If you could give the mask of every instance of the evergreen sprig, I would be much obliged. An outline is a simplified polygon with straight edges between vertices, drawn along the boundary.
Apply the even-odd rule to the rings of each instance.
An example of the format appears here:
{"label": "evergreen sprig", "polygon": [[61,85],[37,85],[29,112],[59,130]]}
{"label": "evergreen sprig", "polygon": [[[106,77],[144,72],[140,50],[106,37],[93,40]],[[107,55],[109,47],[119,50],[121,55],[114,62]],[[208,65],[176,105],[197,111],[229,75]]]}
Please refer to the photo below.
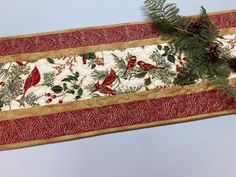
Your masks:
{"label": "evergreen sprig", "polygon": [[229,52],[224,52],[226,51],[223,45],[219,40],[219,36],[218,29],[213,25],[208,16],[205,8],[201,6],[201,13],[199,17],[191,18],[187,18],[179,15],[179,10],[174,3],[170,4],[166,3],[166,0],[145,0],[144,3],[150,18],[156,26],[157,31],[162,33],[167,36],[174,37],[172,41],[176,51],[176,54],[180,55],[184,55],[187,59],[182,69],[179,73],[175,79],[175,83],[180,85],[184,85],[193,84],[200,80],[207,81],[214,85],[224,93],[226,93],[233,98],[236,99],[236,93],[232,87],[229,84],[228,78],[229,78],[232,66],[232,61],[236,61],[232,59],[232,57]]}
{"label": "evergreen sprig", "polygon": [[144,2],[146,7],[148,10],[148,14],[150,18],[154,21],[156,25],[164,29],[161,30],[165,33],[167,33],[173,30],[175,26],[177,26],[180,19],[180,18],[179,14],[178,16],[179,10],[176,5],[177,4],[170,4],[166,3],[166,0],[145,0]]}

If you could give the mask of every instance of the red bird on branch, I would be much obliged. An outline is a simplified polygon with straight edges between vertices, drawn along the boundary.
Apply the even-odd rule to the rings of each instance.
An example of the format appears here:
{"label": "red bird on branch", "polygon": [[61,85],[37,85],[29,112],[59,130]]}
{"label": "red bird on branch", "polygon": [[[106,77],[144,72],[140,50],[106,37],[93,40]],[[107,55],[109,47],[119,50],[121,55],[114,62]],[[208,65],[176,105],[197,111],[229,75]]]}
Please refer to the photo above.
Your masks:
{"label": "red bird on branch", "polygon": [[140,67],[141,69],[146,70],[162,69],[166,69],[164,67],[160,67],[147,63],[146,63],[142,61],[138,61],[138,63],[137,63]]}
{"label": "red bird on branch", "polygon": [[114,82],[116,78],[116,74],[114,70],[112,68],[109,74],[104,80],[102,83],[102,85],[110,85]]}
{"label": "red bird on branch", "polygon": [[108,87],[106,87],[110,85],[115,81],[116,77],[116,74],[114,70],[112,68],[109,74],[104,80],[101,85],[98,81],[95,85],[96,89],[96,91],[98,91],[102,93],[111,95],[115,95],[115,91]]}
{"label": "red bird on branch", "polygon": [[116,95],[115,91],[105,85],[99,84],[98,81],[95,85],[96,89],[96,91],[98,91],[105,94],[112,95]]}
{"label": "red bird on branch", "polygon": [[132,69],[135,65],[137,58],[136,56],[131,56],[127,64],[126,71],[125,69],[124,75],[126,75],[127,71]]}
{"label": "red bird on branch", "polygon": [[40,79],[40,74],[36,66],[35,67],[31,72],[25,81],[24,88],[24,96],[26,92],[26,91],[33,86],[37,85],[39,83]]}

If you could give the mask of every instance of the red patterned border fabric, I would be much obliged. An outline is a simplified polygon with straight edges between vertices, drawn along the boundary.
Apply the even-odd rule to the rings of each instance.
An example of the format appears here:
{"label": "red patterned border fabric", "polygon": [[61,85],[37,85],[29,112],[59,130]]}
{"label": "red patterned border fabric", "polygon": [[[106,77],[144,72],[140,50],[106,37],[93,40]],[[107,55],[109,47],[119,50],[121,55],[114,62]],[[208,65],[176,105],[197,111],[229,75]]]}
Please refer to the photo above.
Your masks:
{"label": "red patterned border fabric", "polygon": [[177,118],[182,118],[202,114],[206,114],[214,112],[227,111],[227,110],[236,109],[236,102],[231,101],[222,96],[216,91],[209,91],[207,92],[197,93],[173,97],[169,97],[153,100],[147,100],[101,107],[97,108],[79,110],[53,114],[49,115],[32,117],[21,119],[1,121],[0,124],[0,145],[9,144],[41,139],[47,139],[67,135],[82,133],[110,128],[155,122],[161,121],[165,120],[165,121]]}

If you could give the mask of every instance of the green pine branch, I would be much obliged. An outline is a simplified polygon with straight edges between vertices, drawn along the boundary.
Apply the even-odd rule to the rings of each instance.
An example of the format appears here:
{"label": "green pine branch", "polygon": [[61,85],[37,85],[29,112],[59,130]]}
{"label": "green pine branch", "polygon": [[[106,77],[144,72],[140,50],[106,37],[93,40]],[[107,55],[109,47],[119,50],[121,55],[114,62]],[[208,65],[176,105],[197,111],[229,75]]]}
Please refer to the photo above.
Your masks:
{"label": "green pine branch", "polygon": [[193,84],[200,80],[207,81],[211,83],[224,93],[226,93],[233,98],[236,99],[236,93],[233,88],[229,85],[228,80],[231,71],[230,67],[232,68],[231,55],[224,50],[224,46],[218,41],[219,37],[218,29],[213,25],[208,16],[205,8],[201,6],[201,15],[197,18],[186,18],[179,15],[179,10],[175,4],[170,4],[166,3],[166,0],[145,0],[144,2],[145,6],[150,18],[156,26],[157,31],[162,33],[168,36],[174,36],[173,40],[173,44],[178,55],[184,55],[187,59],[187,60],[181,71],[177,76],[174,81],[176,84],[183,85]]}
{"label": "green pine branch", "polygon": [[180,16],[178,15],[179,11],[179,10],[176,6],[176,4],[170,4],[166,3],[166,0],[145,0],[144,3],[148,11],[148,15],[150,19],[152,19],[155,24],[160,27],[164,29],[161,30],[165,33],[171,33],[172,30],[173,32],[174,27],[178,24],[180,20]]}

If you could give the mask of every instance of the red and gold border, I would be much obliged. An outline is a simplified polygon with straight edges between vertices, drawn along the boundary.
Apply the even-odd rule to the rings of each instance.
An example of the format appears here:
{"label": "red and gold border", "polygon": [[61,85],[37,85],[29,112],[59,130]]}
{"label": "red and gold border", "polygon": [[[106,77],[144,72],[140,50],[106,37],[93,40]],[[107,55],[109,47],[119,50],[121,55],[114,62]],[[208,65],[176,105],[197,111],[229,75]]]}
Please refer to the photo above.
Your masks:
{"label": "red and gold border", "polygon": [[[55,32],[42,33],[31,35],[26,35],[11,37],[6,37],[0,38],[0,62],[6,62],[18,60],[35,60],[40,58],[53,57],[91,52],[106,50],[110,50],[122,48],[135,47],[142,45],[149,45],[169,41],[166,39],[161,37],[156,31],[152,23],[148,22],[139,22],[135,23],[129,23],[117,25],[74,29]],[[236,11],[224,11],[226,12],[212,13],[210,14],[210,18],[217,28],[221,29],[221,33],[228,33],[235,31],[236,25],[235,15],[236,17]]]}
{"label": "red and gold border", "polygon": [[228,114],[236,113],[236,102],[228,99],[221,95],[216,90],[206,91],[207,92],[194,93],[172,97],[165,97],[158,99],[149,99],[145,100],[99,107],[69,111],[64,112],[38,116],[33,116],[21,119],[9,120],[0,121],[0,150],[34,145],[48,143],[98,135],[111,132],[124,131],[135,129],[183,122],[197,120],[209,117]]}
{"label": "red and gold border", "polygon": [[[164,89],[104,98],[80,101],[74,103],[41,107],[11,111],[6,111],[0,112],[0,148],[2,150],[35,145],[68,140],[98,135],[108,133],[169,124],[197,120],[209,117],[228,114],[236,113],[236,103],[221,95],[211,86],[205,83],[190,86]],[[93,28],[88,28],[32,35],[2,38],[0,40],[0,61],[5,62],[17,60],[34,60],[39,58],[51,56],[77,54],[101,50],[105,50],[146,45],[167,41],[156,34],[150,22],[143,22],[141,23],[136,23]],[[229,11],[209,15],[211,19],[216,26],[221,29],[221,34],[228,34],[236,32],[236,11]],[[232,85],[236,87],[235,80],[231,80]]]}

